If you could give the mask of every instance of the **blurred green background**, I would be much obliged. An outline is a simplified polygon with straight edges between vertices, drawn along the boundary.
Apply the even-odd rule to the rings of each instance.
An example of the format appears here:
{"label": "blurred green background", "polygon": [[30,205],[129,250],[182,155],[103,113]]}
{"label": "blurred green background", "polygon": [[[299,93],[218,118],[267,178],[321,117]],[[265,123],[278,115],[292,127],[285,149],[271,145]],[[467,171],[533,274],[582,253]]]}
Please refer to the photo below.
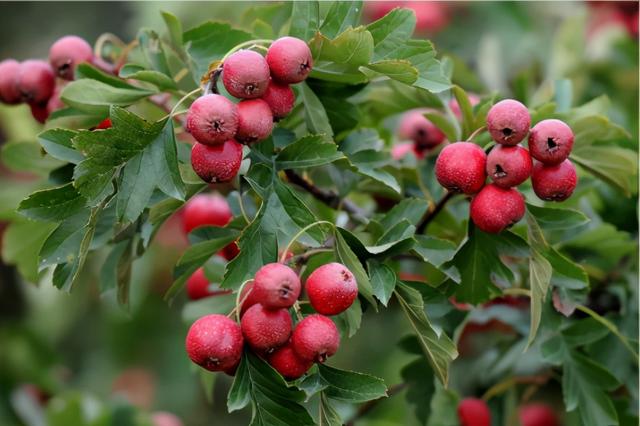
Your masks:
{"label": "blurred green background", "polygon": [[[175,224],[169,226],[145,257],[135,264],[131,306],[126,311],[117,305],[112,294],[100,295],[97,282],[101,259],[93,258],[87,265],[82,285],[69,295],[53,288],[46,278],[39,284],[22,281],[14,267],[1,265],[0,284],[0,425],[26,425],[23,396],[26,384],[35,385],[43,394],[56,395],[77,391],[118,408],[126,400],[146,411],[164,410],[177,414],[188,426],[248,424],[247,412],[227,414],[225,398],[231,378],[218,374],[212,405],[207,402],[196,370],[186,357],[183,344],[189,322],[184,321],[183,300],[169,307],[161,297],[172,281],[171,267],[186,245]],[[602,9],[577,2],[475,2],[445,4],[444,19],[421,27],[419,35],[433,40],[439,53],[449,55],[454,63],[454,81],[469,91],[484,94],[498,92],[503,96],[513,96],[532,106],[548,97],[557,78],[569,78],[573,83],[574,106],[606,93],[612,101],[612,119],[633,133],[633,148],[637,150],[638,122],[638,73],[637,6],[635,2],[635,26],[616,15],[605,21]],[[149,2],[0,2],[0,58],[46,58],[51,42],[66,34],[78,34],[93,43],[101,33],[112,32],[125,41],[133,39],[141,26],[164,31],[160,10],[170,11],[182,20],[185,30],[207,19],[227,21],[242,27],[244,11],[256,2]],[[381,376],[389,386],[401,382],[400,369],[413,358],[395,345],[409,329],[394,305],[379,313],[367,312],[362,320],[365,325],[352,339],[346,340],[331,364]],[[16,172],[4,157],[0,195],[0,220],[13,220],[16,203],[32,189],[35,176]],[[600,190],[607,207],[600,212],[604,219],[637,238],[637,197],[627,200],[604,184]],[[0,112],[0,142],[30,140],[41,130],[25,106],[1,107]],[[374,419],[361,424],[390,425],[415,424],[412,410],[402,397],[393,397],[377,406]],[[473,378],[478,374],[470,371],[464,393],[480,395],[487,385]],[[550,401],[558,399],[557,388],[550,387],[543,392]],[[366,15],[372,18],[383,4],[367,5]],[[342,407],[347,416],[354,408]],[[456,362],[463,370],[465,359]],[[481,344],[493,346],[493,339]],[[418,1],[409,6],[420,8]]]}

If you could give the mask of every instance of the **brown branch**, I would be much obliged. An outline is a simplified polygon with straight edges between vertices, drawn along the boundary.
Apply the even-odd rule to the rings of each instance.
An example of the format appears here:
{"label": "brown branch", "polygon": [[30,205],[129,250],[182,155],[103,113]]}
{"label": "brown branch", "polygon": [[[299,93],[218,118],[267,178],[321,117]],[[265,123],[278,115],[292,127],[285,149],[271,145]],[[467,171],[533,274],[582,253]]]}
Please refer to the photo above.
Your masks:
{"label": "brown branch", "polygon": [[353,219],[364,224],[368,222],[365,211],[349,200],[341,197],[333,191],[319,188],[302,176],[292,170],[288,169],[285,170],[285,174],[290,182],[300,187],[311,194],[315,198],[330,207],[337,210],[341,209],[348,213]]}
{"label": "brown branch", "polygon": [[438,202],[433,208],[428,210],[418,224],[416,228],[416,233],[419,234],[423,233],[428,225],[443,209],[447,203],[457,193],[451,192],[447,192]]}
{"label": "brown branch", "polygon": [[365,404],[361,405],[357,411],[345,424],[347,426],[353,426],[357,420],[363,417],[375,408],[379,403],[396,394],[402,391],[407,385],[406,383],[400,383],[389,387],[387,392],[387,396],[366,402]]}

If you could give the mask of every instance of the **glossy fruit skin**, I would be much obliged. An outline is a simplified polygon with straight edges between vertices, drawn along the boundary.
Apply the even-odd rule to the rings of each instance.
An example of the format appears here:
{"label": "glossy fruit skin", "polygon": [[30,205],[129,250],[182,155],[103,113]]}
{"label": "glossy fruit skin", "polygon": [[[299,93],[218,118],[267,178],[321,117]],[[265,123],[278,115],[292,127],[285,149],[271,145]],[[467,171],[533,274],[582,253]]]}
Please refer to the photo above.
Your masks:
{"label": "glossy fruit skin", "polygon": [[297,355],[304,360],[322,363],[329,357],[335,354],[340,344],[340,336],[337,328],[331,319],[323,315],[318,314],[314,314],[306,317],[298,323],[293,332],[292,339],[292,346]]}
{"label": "glossy fruit skin", "polygon": [[258,303],[247,309],[241,319],[241,328],[246,342],[257,352],[268,353],[288,342],[292,331],[292,321],[287,309],[268,310],[263,305]]}
{"label": "glossy fruit skin", "polygon": [[93,50],[90,44],[82,38],[72,35],[59,38],[51,47],[49,53],[49,61],[57,76],[67,80],[73,80],[75,75],[75,70],[78,64],[85,62],[91,63],[93,60]]}
{"label": "glossy fruit skin", "polygon": [[461,426],[491,426],[491,414],[488,406],[483,400],[474,398],[465,398],[459,403],[457,411]]}
{"label": "glossy fruit skin", "polygon": [[273,126],[273,114],[268,104],[262,99],[249,99],[238,102],[238,129],[236,135],[236,140],[243,143],[253,143],[265,139],[271,134]]}
{"label": "glossy fruit skin", "polygon": [[531,129],[528,142],[529,149],[532,157],[541,162],[547,165],[554,165],[559,164],[568,158],[574,143],[574,135],[571,129],[567,124],[560,120],[554,119],[548,119],[538,123]]}
{"label": "glossy fruit skin", "polygon": [[238,301],[242,303],[240,313],[241,318],[247,310],[251,307],[260,302],[255,296],[255,294],[253,291],[253,281],[249,281],[251,282],[246,283],[242,289],[239,296]]}
{"label": "glossy fruit skin", "polygon": [[496,145],[487,156],[487,164],[486,171],[494,184],[503,188],[515,187],[527,180],[531,174],[533,165],[531,157],[528,150],[519,145],[512,146]]}
{"label": "glossy fruit skin", "polygon": [[494,140],[499,143],[505,145],[515,145],[522,141],[528,133],[531,122],[530,115],[526,107],[521,103],[512,99],[508,99],[496,103],[488,112],[486,121],[488,130]]}
{"label": "glossy fruit skin", "polygon": [[7,104],[17,104],[21,102],[21,94],[18,88],[17,83],[18,75],[20,67],[20,63],[17,61],[12,59],[8,59],[0,62],[0,101]]}
{"label": "glossy fruit skin", "polygon": [[439,129],[429,120],[424,115],[429,109],[415,109],[404,114],[399,126],[399,134],[400,138],[413,141],[417,150],[425,150],[430,149],[444,142],[446,138],[443,132]]}
{"label": "glossy fruit skin", "polygon": [[231,209],[226,199],[221,195],[217,193],[199,194],[194,196],[185,204],[182,217],[183,227],[185,233],[189,233],[195,228],[203,226],[211,226],[224,227],[230,222],[233,216]]}
{"label": "glossy fruit skin", "polygon": [[436,161],[435,173],[440,184],[447,189],[454,192],[461,192],[469,195],[478,192],[484,185],[486,178],[486,163],[487,157],[483,149],[473,143],[467,142],[455,142],[444,147],[440,153]]}
{"label": "glossy fruit skin", "polygon": [[304,41],[294,37],[286,37],[276,39],[269,48],[267,53],[266,58],[272,77],[280,83],[289,84],[294,84],[305,80],[311,71],[313,64],[313,60],[311,52],[308,46]]}
{"label": "glossy fruit skin", "polygon": [[289,85],[279,83],[273,80],[270,80],[269,84],[262,98],[269,106],[275,119],[280,119],[286,117],[293,109],[295,101],[295,95],[292,89]]}
{"label": "glossy fruit skin", "polygon": [[357,283],[353,275],[343,264],[333,262],[323,265],[314,270],[307,279],[305,287],[309,300],[313,308],[319,313],[325,315],[336,315],[348,309],[353,303],[357,297],[358,293],[358,288]]}
{"label": "glossy fruit skin", "polygon": [[48,101],[53,93],[55,84],[55,77],[53,71],[47,62],[39,60],[28,60],[21,63],[17,76],[17,87],[21,95],[21,99],[25,102],[30,103],[42,104]]}
{"label": "glossy fruit skin", "polygon": [[267,89],[269,81],[270,70],[264,57],[260,54],[254,51],[248,50],[239,50],[231,55],[224,61],[222,75],[222,80],[225,88],[233,97],[244,99],[251,99],[261,97]]}
{"label": "glossy fruit skin", "polygon": [[186,339],[186,351],[193,362],[210,371],[222,371],[232,369],[241,359],[243,347],[243,338],[240,326],[226,316],[217,314],[211,314],[200,318],[190,327]]}
{"label": "glossy fruit skin", "polygon": [[285,265],[278,263],[271,263],[261,267],[255,275],[254,279],[253,292],[255,298],[268,309],[290,308],[299,297],[301,289],[301,284],[298,276],[294,270]]}
{"label": "glossy fruit skin", "polygon": [[301,377],[310,369],[314,362],[310,361],[304,360],[297,355],[290,343],[275,350],[268,358],[269,364],[287,380],[294,380]]}
{"label": "glossy fruit skin", "polygon": [[563,201],[569,198],[575,189],[578,181],[576,170],[571,161],[568,159],[557,165],[547,166],[542,163],[538,162],[534,164],[532,176],[532,186],[537,196],[541,199],[547,201]]}
{"label": "glossy fruit skin", "polygon": [[200,267],[189,278],[186,283],[186,288],[187,294],[190,300],[197,300],[211,296],[222,294],[227,294],[231,292],[230,290],[212,290],[210,283],[204,272],[204,268]]}
{"label": "glossy fruit skin", "polygon": [[33,118],[40,123],[44,124],[49,117],[49,113],[47,108],[47,104],[39,104],[31,103],[29,105]]}
{"label": "glossy fruit skin", "polygon": [[207,145],[220,145],[233,138],[238,130],[238,110],[236,105],[231,101],[223,96],[215,94],[209,94],[201,97],[194,101],[187,112],[186,121],[186,128],[198,142]]}
{"label": "glossy fruit skin", "polygon": [[191,161],[193,169],[202,180],[208,183],[216,183],[227,182],[233,179],[237,174],[241,164],[243,155],[242,145],[232,139],[227,141],[223,145],[210,146],[198,143],[193,144],[191,155]]}
{"label": "glossy fruit skin", "polygon": [[494,184],[489,184],[484,187],[473,199],[470,206],[470,216],[476,226],[481,230],[488,233],[498,233],[519,221],[524,216],[525,210],[525,206],[524,197],[515,188],[505,189],[499,187]]}
{"label": "glossy fruit skin", "polygon": [[549,406],[539,403],[532,403],[520,407],[519,412],[520,426],[559,426],[559,422],[555,413]]}

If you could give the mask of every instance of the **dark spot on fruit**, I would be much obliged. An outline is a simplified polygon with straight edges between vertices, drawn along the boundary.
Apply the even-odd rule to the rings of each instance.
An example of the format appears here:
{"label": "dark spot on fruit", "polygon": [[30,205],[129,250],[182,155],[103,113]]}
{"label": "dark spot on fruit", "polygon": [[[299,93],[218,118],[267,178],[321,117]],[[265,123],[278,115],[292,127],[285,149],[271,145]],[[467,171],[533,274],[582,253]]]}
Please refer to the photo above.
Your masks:
{"label": "dark spot on fruit", "polygon": [[548,151],[552,152],[558,149],[558,145],[554,139],[550,137],[547,139],[547,143]]}
{"label": "dark spot on fruit", "polygon": [[245,93],[248,95],[250,95],[254,93],[257,89],[257,84],[253,83],[247,83],[245,86]]}
{"label": "dark spot on fruit", "polygon": [[218,133],[223,131],[224,120],[222,119],[218,120],[213,121],[212,125],[212,129],[216,132]]}
{"label": "dark spot on fruit", "polygon": [[513,130],[510,128],[504,128],[501,130],[502,134],[506,137],[510,137],[513,133]]}
{"label": "dark spot on fruit", "polygon": [[304,62],[300,64],[299,72],[300,74],[304,74],[308,72],[307,70],[310,68],[309,62],[307,61]]}
{"label": "dark spot on fruit", "polygon": [[293,290],[289,284],[283,284],[281,288],[279,289],[280,297],[284,299],[288,297],[288,295],[292,293]]}
{"label": "dark spot on fruit", "polygon": [[502,178],[507,176],[507,174],[502,167],[498,164],[497,166],[496,164],[495,170],[493,176],[496,178]]}
{"label": "dark spot on fruit", "polygon": [[342,269],[341,274],[344,281],[349,281],[351,277],[348,271]]}

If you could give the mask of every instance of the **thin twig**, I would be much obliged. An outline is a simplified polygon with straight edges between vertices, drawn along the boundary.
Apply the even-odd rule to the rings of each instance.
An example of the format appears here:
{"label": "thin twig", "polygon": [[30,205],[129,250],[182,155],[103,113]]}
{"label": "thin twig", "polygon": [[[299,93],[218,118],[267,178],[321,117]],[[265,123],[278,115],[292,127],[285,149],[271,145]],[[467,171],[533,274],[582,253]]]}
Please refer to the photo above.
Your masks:
{"label": "thin twig", "polygon": [[387,396],[378,399],[372,400],[360,406],[356,413],[344,424],[347,426],[353,426],[357,420],[363,417],[371,411],[381,402],[385,400],[385,399],[401,392],[407,385],[406,383],[400,383],[389,387],[387,392]]}
{"label": "thin twig", "polygon": [[423,233],[426,228],[431,221],[440,213],[448,202],[456,193],[452,192],[447,192],[438,202],[433,208],[426,212],[422,219],[418,224],[416,228],[416,233],[419,234]]}

